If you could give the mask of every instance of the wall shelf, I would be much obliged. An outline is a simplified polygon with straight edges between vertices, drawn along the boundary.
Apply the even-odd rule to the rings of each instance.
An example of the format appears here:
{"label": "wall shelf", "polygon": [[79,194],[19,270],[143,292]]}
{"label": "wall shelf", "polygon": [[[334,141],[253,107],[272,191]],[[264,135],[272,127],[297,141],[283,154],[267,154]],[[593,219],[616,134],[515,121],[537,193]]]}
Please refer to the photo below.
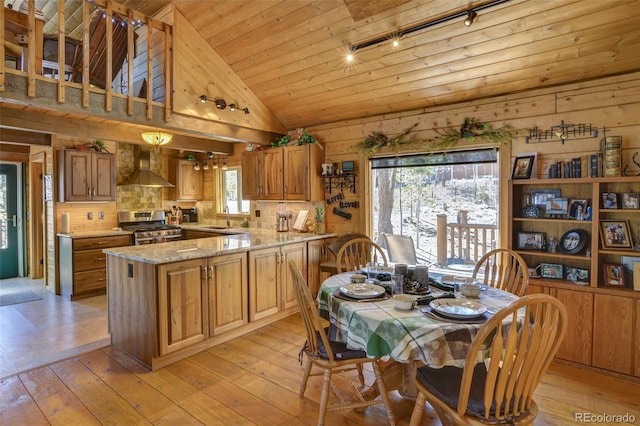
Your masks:
{"label": "wall shelf", "polygon": [[339,189],[342,191],[346,188],[350,190],[352,193],[356,193],[356,188],[355,184],[356,180],[356,173],[345,173],[338,175],[323,175],[322,177],[324,185],[325,192],[332,193],[333,189]]}

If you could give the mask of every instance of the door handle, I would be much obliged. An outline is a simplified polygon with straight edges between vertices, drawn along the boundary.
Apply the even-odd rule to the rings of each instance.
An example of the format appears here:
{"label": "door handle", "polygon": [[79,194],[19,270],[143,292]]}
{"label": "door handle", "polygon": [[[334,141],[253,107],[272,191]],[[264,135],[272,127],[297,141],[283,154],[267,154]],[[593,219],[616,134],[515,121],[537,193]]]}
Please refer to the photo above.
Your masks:
{"label": "door handle", "polygon": [[16,227],[17,225],[17,215],[14,214],[12,217],[13,225],[13,227]]}

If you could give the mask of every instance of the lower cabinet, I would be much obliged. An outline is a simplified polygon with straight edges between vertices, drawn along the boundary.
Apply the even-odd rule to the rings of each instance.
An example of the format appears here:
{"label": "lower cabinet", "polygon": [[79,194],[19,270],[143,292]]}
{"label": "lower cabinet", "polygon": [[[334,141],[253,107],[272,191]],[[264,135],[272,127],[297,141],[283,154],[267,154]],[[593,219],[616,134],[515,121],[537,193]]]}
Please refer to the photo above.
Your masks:
{"label": "lower cabinet", "polygon": [[293,259],[306,277],[307,265],[307,247],[305,242],[263,249],[249,251],[249,321],[254,321],[267,317],[285,309],[296,306],[296,301],[293,289],[292,282],[288,268],[288,262]]}
{"label": "lower cabinet", "polygon": [[131,245],[131,235],[117,235],[112,236],[81,238],[72,238],[68,236],[59,236],[59,277],[61,294],[72,300],[106,293],[106,255],[101,251],[105,248]]}
{"label": "lower cabinet", "polygon": [[545,293],[555,297],[563,303],[568,312],[568,327],[567,332],[557,354],[556,358],[640,378],[640,346],[636,343],[640,341],[640,298],[633,292],[623,290],[613,294],[600,290],[581,287],[575,290],[569,285],[562,285],[552,282],[542,284],[543,280],[534,280],[528,289],[528,294]]}
{"label": "lower cabinet", "polygon": [[567,332],[557,354],[558,358],[587,365],[591,365],[593,322],[593,294],[589,293],[562,289],[552,289],[552,295],[561,301],[567,309],[568,317],[568,327]]}
{"label": "lower cabinet", "polygon": [[245,252],[215,257],[208,260],[209,283],[208,290],[209,334],[214,336],[245,325],[248,321],[247,256]]}
{"label": "lower cabinet", "polygon": [[593,332],[594,342],[598,342],[593,347],[593,366],[625,374],[632,374],[632,362],[634,355],[634,350],[638,351],[638,341],[634,339],[633,330],[635,318],[640,314],[633,306],[638,303],[633,299],[620,296],[600,294],[596,294],[594,298],[594,327]]}
{"label": "lower cabinet", "polygon": [[202,341],[208,337],[208,303],[205,302],[208,296],[207,287],[207,259],[197,259],[176,263],[166,264],[158,266],[158,310],[159,353],[162,356]]}

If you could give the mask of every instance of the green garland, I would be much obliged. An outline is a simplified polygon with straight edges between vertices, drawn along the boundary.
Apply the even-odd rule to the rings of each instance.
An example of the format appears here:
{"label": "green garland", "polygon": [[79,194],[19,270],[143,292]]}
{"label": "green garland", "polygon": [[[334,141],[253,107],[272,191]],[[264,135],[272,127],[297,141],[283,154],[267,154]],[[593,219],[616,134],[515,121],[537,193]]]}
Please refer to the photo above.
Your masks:
{"label": "green garland", "polygon": [[[493,145],[496,146],[504,144],[509,140],[518,136],[519,131],[509,125],[496,129],[492,129],[488,123],[478,121],[474,118],[465,118],[460,129],[455,129],[451,127],[440,129],[433,129],[439,136],[432,138],[418,141],[424,143],[422,149],[429,151],[443,151],[456,145],[460,139],[465,139],[473,142],[477,138],[483,139]],[[372,153],[383,147],[392,147],[415,142],[416,133],[407,137],[418,123],[404,130],[398,135],[392,138],[388,138],[384,133],[376,131],[369,134],[358,146],[368,152]]]}

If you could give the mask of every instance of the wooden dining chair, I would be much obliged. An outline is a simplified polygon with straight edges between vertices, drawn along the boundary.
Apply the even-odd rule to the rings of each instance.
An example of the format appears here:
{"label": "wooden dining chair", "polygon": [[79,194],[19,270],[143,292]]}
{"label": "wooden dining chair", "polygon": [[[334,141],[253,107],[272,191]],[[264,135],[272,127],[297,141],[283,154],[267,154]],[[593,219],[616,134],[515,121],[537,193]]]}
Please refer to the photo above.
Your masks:
{"label": "wooden dining chair", "polygon": [[[365,350],[352,350],[347,348],[345,343],[328,340],[327,331],[323,325],[316,305],[303,276],[294,261],[288,261],[295,295],[306,330],[307,340],[303,349],[307,359],[299,395],[301,399],[304,395],[309,377],[323,375],[323,380],[320,401],[318,424],[323,426],[327,410],[341,410],[366,407],[383,403],[386,410],[387,417],[391,425],[395,424],[388,396],[377,359],[367,358]],[[381,399],[365,400],[361,393],[361,389],[345,374],[355,393],[353,399],[349,401],[345,400],[338,388],[332,381],[333,374],[357,371],[361,387],[365,385],[361,366],[371,363]],[[329,387],[334,391],[337,401],[329,404]],[[311,374],[312,366],[320,368],[321,372]]]}
{"label": "wooden dining chair", "polygon": [[494,287],[511,293],[520,296],[525,295],[529,281],[529,274],[527,262],[520,255],[509,249],[505,248],[500,248],[491,251],[482,256],[475,266],[472,276],[473,279],[481,282],[488,286]]}
{"label": "wooden dining chair", "polygon": [[320,271],[323,272],[329,273],[329,275],[333,275],[337,273],[335,256],[336,257],[339,250],[343,245],[353,239],[358,238],[368,238],[368,236],[364,234],[356,233],[349,233],[342,235],[338,236],[334,241],[329,244],[327,248],[332,254],[332,260],[328,260],[320,264]]}
{"label": "wooden dining chair", "polygon": [[354,271],[372,261],[378,263],[382,263],[387,267],[387,258],[380,246],[379,246],[368,238],[356,238],[349,241],[342,246],[336,256],[336,269],[338,273],[349,271]]}
{"label": "wooden dining chair", "polygon": [[434,408],[443,425],[532,424],[537,414],[537,406],[532,398],[535,390],[556,353],[567,329],[567,310],[559,300],[544,294],[534,294],[517,299],[492,316],[481,328],[471,342],[463,368],[448,366],[443,368],[419,367],[416,378],[418,394],[410,422],[412,426],[420,424],[426,401]]}

